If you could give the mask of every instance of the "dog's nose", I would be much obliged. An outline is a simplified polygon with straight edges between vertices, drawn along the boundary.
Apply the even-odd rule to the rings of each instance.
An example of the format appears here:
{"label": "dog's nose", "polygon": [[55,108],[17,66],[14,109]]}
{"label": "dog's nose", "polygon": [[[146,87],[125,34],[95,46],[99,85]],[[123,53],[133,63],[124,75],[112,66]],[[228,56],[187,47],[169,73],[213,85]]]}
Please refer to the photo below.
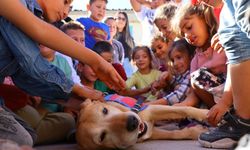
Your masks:
{"label": "dog's nose", "polygon": [[128,116],[127,122],[127,126],[126,127],[128,131],[133,131],[138,127],[139,123],[138,119],[134,116],[133,115],[129,115],[131,116]]}

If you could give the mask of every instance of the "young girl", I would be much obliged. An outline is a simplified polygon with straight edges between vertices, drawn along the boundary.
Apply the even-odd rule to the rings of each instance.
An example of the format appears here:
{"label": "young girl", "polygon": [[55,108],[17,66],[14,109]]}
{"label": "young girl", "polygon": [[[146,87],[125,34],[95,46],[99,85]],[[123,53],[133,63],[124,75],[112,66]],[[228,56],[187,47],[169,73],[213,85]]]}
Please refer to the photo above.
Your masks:
{"label": "young girl", "polygon": [[171,30],[171,20],[173,17],[177,8],[177,6],[176,4],[172,2],[169,2],[165,4],[156,9],[155,15],[154,18],[154,23],[163,36],[171,41],[172,41],[176,38],[176,34]]}
{"label": "young girl", "polygon": [[[152,83],[156,80],[157,80],[161,73],[159,70],[153,69],[152,64],[152,56],[150,50],[147,46],[136,46],[133,51],[132,58],[138,68],[138,69],[126,82],[127,89],[132,89],[130,88],[134,87],[139,90],[141,90],[141,93],[146,93],[142,95],[145,97],[147,102],[148,101],[154,100],[157,98],[154,96],[149,92],[151,84]],[[136,91],[132,90],[125,94],[131,96],[137,96],[131,93]]]}
{"label": "young girl", "polygon": [[160,79],[152,84],[151,91],[159,90],[160,89],[166,87],[171,90],[168,91],[164,97],[152,102],[148,103],[149,104],[153,104],[174,105],[186,105],[193,106],[198,102],[194,99],[188,100],[187,97],[190,92],[190,73],[189,68],[190,70],[190,64],[194,51],[194,47],[187,43],[185,39],[180,39],[182,40],[175,41],[172,45],[170,49],[168,54],[170,59],[170,67],[168,72],[163,72],[160,78]]}
{"label": "young girl", "polygon": [[176,13],[176,15],[173,21],[173,26],[175,30],[179,35],[183,37],[191,44],[197,47],[195,56],[192,60],[191,65],[191,83],[195,93],[205,104],[209,107],[213,106],[218,99],[221,98],[223,91],[226,73],[226,57],[224,52],[218,53],[214,51],[211,47],[211,39],[217,31],[217,23],[215,18],[213,12],[212,8],[207,6],[203,4],[197,5],[188,4],[180,7]]}
{"label": "young girl", "polygon": [[171,46],[172,42],[173,41],[170,41],[166,38],[160,35],[156,35],[152,40],[151,45],[151,49],[154,54],[155,58],[155,60],[153,62],[157,69],[161,71],[167,71],[168,53],[169,47]]}

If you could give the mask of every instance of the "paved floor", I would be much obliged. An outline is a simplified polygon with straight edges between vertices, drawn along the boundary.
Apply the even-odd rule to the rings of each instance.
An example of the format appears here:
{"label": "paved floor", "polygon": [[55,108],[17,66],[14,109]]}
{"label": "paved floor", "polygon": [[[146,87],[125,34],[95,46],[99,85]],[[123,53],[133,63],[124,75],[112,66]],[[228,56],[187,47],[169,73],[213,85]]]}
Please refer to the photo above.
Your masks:
{"label": "paved floor", "polygon": [[[177,141],[173,140],[157,140],[153,141],[148,141],[141,143],[139,143],[132,147],[126,150],[208,150],[208,149],[200,147],[199,143],[197,141],[187,140],[181,140]],[[36,150],[77,150],[77,145],[75,144],[58,144],[60,145],[55,145],[43,146],[35,147]],[[211,150],[210,148],[209,150]],[[215,150],[214,148],[213,150]]]}

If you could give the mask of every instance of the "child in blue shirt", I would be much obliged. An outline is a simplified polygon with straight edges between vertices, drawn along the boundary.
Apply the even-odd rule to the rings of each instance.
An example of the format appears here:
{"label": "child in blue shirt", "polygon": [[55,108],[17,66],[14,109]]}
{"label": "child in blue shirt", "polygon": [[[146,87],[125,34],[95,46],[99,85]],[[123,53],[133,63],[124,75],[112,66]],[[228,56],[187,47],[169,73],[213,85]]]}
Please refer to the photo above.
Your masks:
{"label": "child in blue shirt", "polygon": [[88,48],[92,49],[96,42],[101,41],[105,41],[109,40],[110,36],[109,27],[105,24],[101,22],[102,20],[105,16],[106,10],[106,6],[108,2],[107,0],[90,0],[88,5],[87,6],[88,11],[90,11],[90,17],[84,18],[78,18],[77,21],[79,21],[85,28],[85,43]]}

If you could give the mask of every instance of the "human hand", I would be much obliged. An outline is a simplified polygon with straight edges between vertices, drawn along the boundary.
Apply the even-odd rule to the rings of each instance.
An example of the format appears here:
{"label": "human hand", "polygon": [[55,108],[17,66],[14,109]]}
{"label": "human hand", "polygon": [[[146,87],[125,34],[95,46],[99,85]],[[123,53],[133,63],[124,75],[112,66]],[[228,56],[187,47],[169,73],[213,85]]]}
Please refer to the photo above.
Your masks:
{"label": "human hand", "polygon": [[151,84],[150,90],[153,96],[154,95],[155,95],[160,88],[161,90],[160,86],[161,88],[161,85],[159,81],[159,80],[155,81]]}
{"label": "human hand", "polygon": [[104,101],[104,94],[100,91],[94,89],[87,86],[81,86],[77,84],[76,83],[73,87],[72,92],[78,96],[79,97],[83,99],[89,98],[90,99],[95,100]]}
{"label": "human hand", "polygon": [[37,108],[41,102],[42,98],[38,96],[30,96],[28,102],[27,103],[35,108]]}
{"label": "human hand", "polygon": [[212,38],[211,41],[211,46],[214,50],[215,51],[219,53],[223,51],[224,51],[224,49],[220,43],[219,42],[219,36],[217,32]]}
{"label": "human hand", "polygon": [[101,80],[110,88],[116,91],[120,91],[125,89],[125,82],[113,67],[112,65],[104,60],[103,59],[102,63],[95,68],[93,68],[94,71],[100,80]]}
{"label": "human hand", "polygon": [[210,109],[207,115],[208,119],[208,122],[213,126],[217,126],[217,125],[221,119],[223,115],[227,112],[229,108],[228,106],[223,104],[224,103],[218,103],[211,108]]}

